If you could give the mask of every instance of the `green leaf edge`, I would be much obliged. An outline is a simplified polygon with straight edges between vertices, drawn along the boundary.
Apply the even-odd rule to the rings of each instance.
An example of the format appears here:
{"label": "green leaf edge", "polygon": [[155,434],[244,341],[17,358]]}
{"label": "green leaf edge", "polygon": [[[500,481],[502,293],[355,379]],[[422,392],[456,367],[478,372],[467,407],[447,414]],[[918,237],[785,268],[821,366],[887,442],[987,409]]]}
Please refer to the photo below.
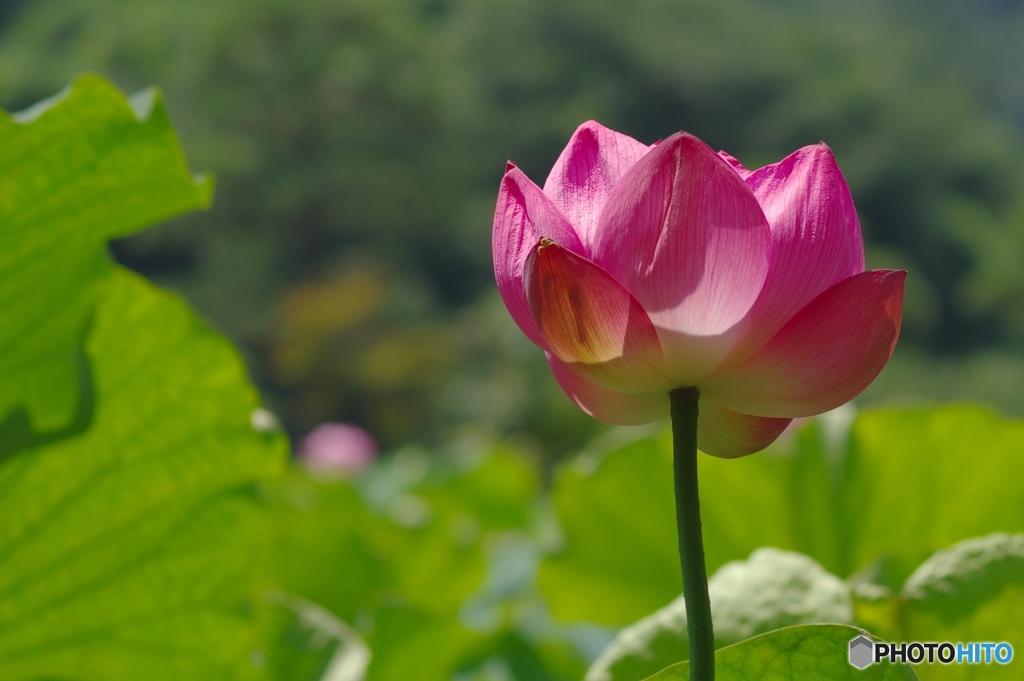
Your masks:
{"label": "green leaf edge", "polygon": [[[162,90],[156,86],[150,86],[130,95],[126,95],[110,81],[97,73],[88,72],[75,77],[62,90],[18,112],[8,112],[0,107],[0,125],[30,125],[53,112],[59,112],[69,101],[72,94],[81,91],[95,90],[122,103],[126,114],[130,113],[139,125],[166,126],[174,137],[179,165],[183,174],[191,177],[197,192],[194,206],[183,208],[175,214],[180,214],[194,209],[205,210],[211,206],[215,185],[215,178],[211,172],[194,173],[189,169],[181,139],[176,129],[171,123]],[[152,225],[143,225],[141,230]]]}
{"label": "green leaf edge", "polygon": [[[808,624],[786,627],[761,634],[732,645],[724,647],[715,651],[716,665],[719,657],[741,647],[754,644],[765,638],[776,636],[781,632],[788,632],[801,629],[809,630],[814,629],[841,629],[849,631],[851,639],[861,635],[875,641],[882,640],[867,631],[851,625],[825,624]],[[641,681],[682,681],[689,678],[689,661],[688,660],[671,665]],[[908,681],[914,681],[918,679],[916,672],[910,667],[904,664],[889,665],[903,670]],[[664,675],[676,673],[674,677]],[[851,670],[856,669],[851,665]],[[683,671],[683,675],[677,674]]]}

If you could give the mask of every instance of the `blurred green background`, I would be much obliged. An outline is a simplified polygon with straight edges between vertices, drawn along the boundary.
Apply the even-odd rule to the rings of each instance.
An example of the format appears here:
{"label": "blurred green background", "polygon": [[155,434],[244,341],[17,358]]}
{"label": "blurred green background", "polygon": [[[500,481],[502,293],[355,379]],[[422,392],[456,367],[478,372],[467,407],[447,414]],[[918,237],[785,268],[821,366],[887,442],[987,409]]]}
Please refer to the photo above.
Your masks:
{"label": "blurred green background", "polygon": [[1015,0],[865,2],[721,0],[668,1],[498,0],[7,0],[0,3],[0,106],[15,111],[59,90],[78,72],[96,70],[128,92],[159,83],[194,169],[215,172],[218,186],[213,207],[114,244],[116,258],[164,286],[180,291],[212,323],[240,345],[266,402],[296,439],[324,420],[349,421],[367,428],[386,449],[416,440],[429,445],[470,435],[511,436],[519,446],[553,458],[578,446],[602,428],[572,407],[551,380],[540,353],[521,337],[493,290],[489,243],[493,203],[505,160],[512,159],[540,183],[576,125],[590,117],[648,143],[683,128],[753,167],[776,160],[800,146],[824,140],[832,147],[850,184],[866,235],[869,266],[909,269],[904,335],[890,366],[860,400],[979,400],[1009,414],[1024,414],[1024,171],[1024,3]]}
{"label": "blurred green background", "polygon": [[[1015,417],[1024,411],[1024,43],[1024,2],[727,0],[609,2],[605,0],[203,0],[0,0],[0,107],[16,111],[56,92],[82,71],[98,71],[127,93],[158,83],[194,170],[212,170],[218,181],[213,206],[113,244],[118,260],[176,292],[240,346],[264,400],[295,441],[324,421],[350,421],[368,429],[388,454],[357,478],[323,479],[296,466],[280,470],[287,446],[249,388],[230,348],[195,321],[183,305],[117,269],[76,358],[95,380],[65,391],[89,407],[69,431],[34,433],[23,409],[6,415],[0,453],[0,676],[16,678],[323,679],[345,651],[370,663],[367,680],[564,681],[579,679],[620,627],[637,628],[680,593],[665,425],[609,431],[571,406],[497,298],[490,265],[491,215],[504,162],[511,158],[540,183],[576,125],[590,117],[648,143],[683,128],[756,167],[823,139],[832,147],[850,183],[865,231],[869,266],[909,269],[904,336],[889,366],[858,402],[916,406],[834,412],[799,424],[763,454],[731,462],[701,456],[702,502],[709,572],[744,570],[759,594],[782,592],[755,574],[759,546],[800,552],[846,606],[842,613],[803,612],[798,621],[850,621],[894,640],[1009,640],[1024,651],[1024,497],[1020,493],[1024,424],[975,407],[920,408],[919,402],[977,401]],[[82,79],[79,104],[60,107],[55,122],[114,100],[120,128],[101,116],[80,130],[120,130],[141,176],[166,170],[137,145],[156,134],[179,172],[163,114],[140,123],[100,80]],[[42,288],[51,307],[85,310],[81,271],[40,284],[7,271],[9,300],[32,301]],[[26,219],[8,231],[15,256],[40,243],[90,262],[93,255]],[[760,631],[792,623],[793,600],[786,594]],[[103,144],[67,125],[56,148]],[[614,644],[600,658],[612,667],[637,663]],[[94,181],[87,166],[69,186],[88,200]],[[935,565],[964,567],[951,589]],[[571,451],[581,454],[562,466],[537,465]],[[35,274],[64,263],[50,252]],[[750,601],[739,589],[715,603]],[[675,657],[679,632],[663,631]]]}

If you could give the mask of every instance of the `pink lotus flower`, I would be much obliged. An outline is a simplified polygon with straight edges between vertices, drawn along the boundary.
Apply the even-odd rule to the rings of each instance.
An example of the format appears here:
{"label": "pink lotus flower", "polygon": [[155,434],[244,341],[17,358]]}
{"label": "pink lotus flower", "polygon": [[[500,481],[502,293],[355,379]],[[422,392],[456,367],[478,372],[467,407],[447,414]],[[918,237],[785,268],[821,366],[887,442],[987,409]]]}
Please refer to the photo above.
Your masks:
{"label": "pink lotus flower", "polygon": [[351,424],[327,422],[318,426],[301,441],[298,447],[298,457],[307,469],[314,473],[329,477],[354,475],[369,467],[377,456],[377,445],[373,437],[363,429]]}
{"label": "pink lotus flower", "polygon": [[545,351],[554,376],[567,395],[588,414],[611,423],[636,426],[668,415],[670,390],[691,386],[700,390],[698,444],[704,452],[725,458],[757,452],[772,442],[794,417],[811,416],[837,407],[859,394],[880,372],[894,349],[901,323],[904,271],[865,270],[862,235],[850,193],[830,151],[824,144],[802,148],[781,161],[752,172],[724,153],[717,154],[694,136],[680,132],[651,147],[590,121],[578,127],[541,189],[510,162],[502,181],[494,220],[493,255],[498,289],[511,315],[528,338]]}

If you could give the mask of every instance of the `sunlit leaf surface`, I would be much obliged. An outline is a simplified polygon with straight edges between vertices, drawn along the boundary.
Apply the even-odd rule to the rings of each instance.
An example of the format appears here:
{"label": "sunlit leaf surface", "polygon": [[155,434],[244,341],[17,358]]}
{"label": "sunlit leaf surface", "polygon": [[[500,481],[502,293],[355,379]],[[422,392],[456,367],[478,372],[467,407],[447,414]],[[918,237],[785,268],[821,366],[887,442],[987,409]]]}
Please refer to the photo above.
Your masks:
{"label": "sunlit leaf surface", "polygon": [[[849,664],[848,647],[850,641],[865,632],[850,626],[836,625],[803,625],[778,630],[717,651],[715,657],[716,668],[715,675],[716,681],[846,681],[909,681],[917,679],[914,671],[906,665],[874,664],[861,671]],[[686,681],[690,678],[688,662],[683,662],[650,677],[648,681]]]}
{"label": "sunlit leaf surface", "polygon": [[1014,660],[1009,664],[931,666],[919,672],[925,680],[1017,679],[1021,673],[1020,651],[1024,651],[1024,535],[996,534],[962,542],[936,553],[915,570],[904,586],[901,595],[902,604],[902,639],[922,641],[1009,642],[1014,648]]}
{"label": "sunlit leaf surface", "polygon": [[[728,563],[711,577],[708,585],[714,623],[715,647],[722,648],[766,632],[797,624],[824,623],[851,623],[853,618],[849,588],[842,580],[828,573],[806,555],[763,547],[746,560]],[[685,599],[681,596],[657,612],[622,630],[588,671],[585,681],[610,681],[644,678],[675,663],[688,659],[689,651]]]}
{"label": "sunlit leaf surface", "polygon": [[280,467],[285,442],[279,435],[257,432],[249,419],[258,402],[236,350],[198,321],[182,302],[110,263],[103,241],[208,202],[209,184],[191,179],[159,99],[151,93],[129,102],[100,79],[86,76],[53,101],[15,119],[0,118],[0,204],[3,247],[0,298],[3,309],[0,412],[7,416],[0,429],[0,676],[11,681],[46,679],[230,679],[262,676],[256,631],[247,606],[252,562],[258,558],[262,518],[250,489],[252,482],[274,475]]}
{"label": "sunlit leaf surface", "polygon": [[52,431],[68,426],[76,404],[78,351],[103,279],[111,266],[105,247],[105,241],[137,231],[174,215],[208,205],[213,181],[190,174],[158,91],[148,89],[129,100],[108,83],[95,76],[83,76],[59,94],[17,115],[0,112],[0,273],[0,391],[0,419],[17,407],[35,430]]}
{"label": "sunlit leaf surface", "polygon": [[[897,409],[862,411],[847,428],[842,413],[807,423],[766,452],[731,461],[699,456],[701,509],[709,574],[728,561],[744,558],[761,545],[801,551],[841,578],[856,573],[896,591],[915,568],[934,551],[962,540],[996,531],[1024,532],[1024,496],[1020,492],[1024,463],[1024,423],[1005,420],[977,407],[952,406],[929,409]],[[676,597],[681,587],[678,572],[669,439],[642,439],[563,468],[556,477],[553,493],[564,540],[541,565],[541,583],[557,617],[621,626],[645,616]]]}

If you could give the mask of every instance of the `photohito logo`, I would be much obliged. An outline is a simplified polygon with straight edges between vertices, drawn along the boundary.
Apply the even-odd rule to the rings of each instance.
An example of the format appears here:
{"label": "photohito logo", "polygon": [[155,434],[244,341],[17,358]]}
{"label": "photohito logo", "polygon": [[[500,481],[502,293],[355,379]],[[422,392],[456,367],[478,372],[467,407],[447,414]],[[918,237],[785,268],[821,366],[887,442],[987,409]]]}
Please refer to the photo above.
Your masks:
{"label": "photohito logo", "polygon": [[859,636],[849,642],[849,661],[851,665],[859,669],[863,669],[873,663],[873,644],[869,639],[864,636]]}
{"label": "photohito logo", "polygon": [[1004,641],[999,643],[987,642],[957,643],[945,642],[875,643],[863,635],[851,640],[849,644],[849,661],[851,665],[861,670],[872,664],[887,660],[891,663],[907,663],[916,664],[924,662],[946,664],[1009,664],[1013,658],[1013,647]]}

